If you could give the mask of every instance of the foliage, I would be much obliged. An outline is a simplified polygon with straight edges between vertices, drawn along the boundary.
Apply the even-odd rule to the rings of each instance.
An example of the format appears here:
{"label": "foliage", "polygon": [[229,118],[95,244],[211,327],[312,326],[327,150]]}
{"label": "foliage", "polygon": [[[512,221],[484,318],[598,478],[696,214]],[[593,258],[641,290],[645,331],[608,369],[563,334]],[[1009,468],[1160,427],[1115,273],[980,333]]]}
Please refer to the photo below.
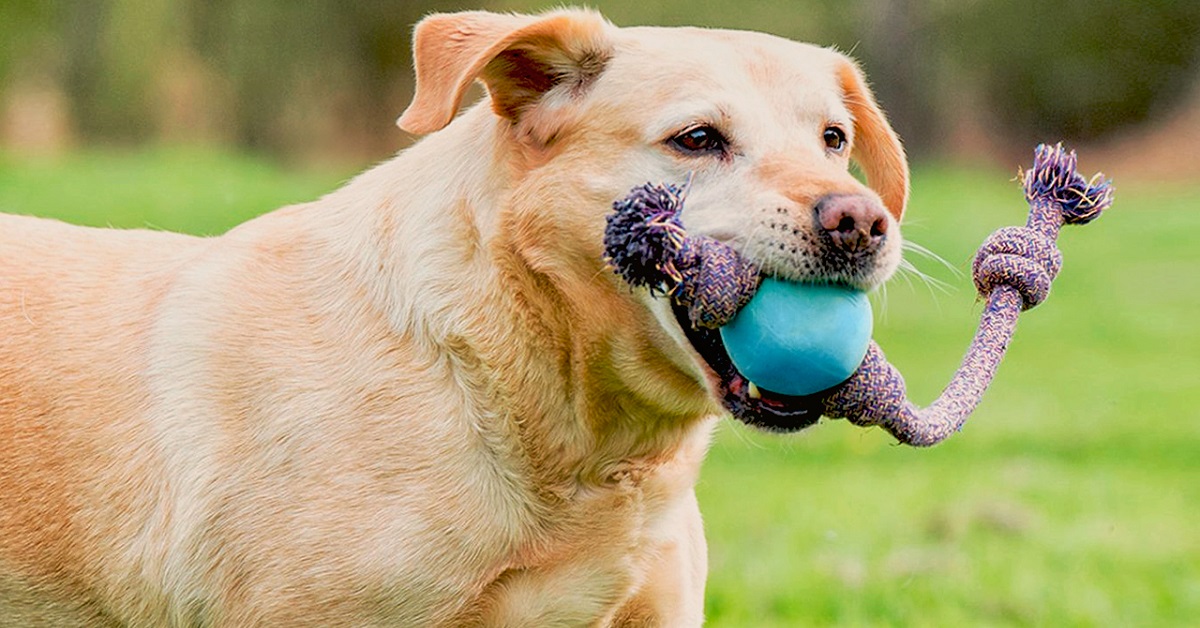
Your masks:
{"label": "foliage", "polygon": [[[943,2],[935,0],[863,0],[742,3],[738,5],[687,0],[664,0],[650,4],[633,0],[601,0],[595,5],[619,24],[684,24],[757,30],[849,51],[860,60],[911,153],[925,154],[949,147],[954,126],[965,118],[999,136],[1013,136],[1017,145],[1047,141],[1092,139],[1139,123],[1176,105],[1194,87],[1200,89],[1200,3],[1189,0],[1158,0],[1136,3],[1119,0],[1070,0],[1066,2]],[[542,0],[496,0],[504,8],[533,11],[550,5]]]}
{"label": "foliage", "polygon": [[979,74],[988,98],[999,105],[994,110],[1015,132],[1041,132],[1045,137],[1090,139],[1145,120],[1200,86],[1200,3],[1189,1],[1068,0],[1053,3],[1023,0],[1015,2],[970,3],[939,18],[946,49]]}
{"label": "foliage", "polygon": [[[542,0],[424,0],[420,2],[308,0],[304,2],[229,0],[91,0],[86,2],[14,0],[0,7],[0,93],[16,84],[56,85],[68,96],[75,129],[88,141],[127,142],[159,137],[216,140],[282,155],[313,148],[377,156],[394,149],[401,136],[390,126],[411,93],[410,28],[422,16],[432,11],[471,8],[537,11],[561,4]],[[592,3],[619,24],[695,25],[760,30],[851,51],[862,60],[894,122],[913,153],[931,152],[957,141],[951,130],[965,118],[983,127],[998,119],[993,135],[1014,135],[1021,146],[1028,141],[1093,138],[1145,120],[1166,110],[1196,85],[1200,66],[1200,4],[1191,0],[1069,0],[1065,2],[944,2],[936,0],[775,0],[736,4],[688,0],[598,0]]]}

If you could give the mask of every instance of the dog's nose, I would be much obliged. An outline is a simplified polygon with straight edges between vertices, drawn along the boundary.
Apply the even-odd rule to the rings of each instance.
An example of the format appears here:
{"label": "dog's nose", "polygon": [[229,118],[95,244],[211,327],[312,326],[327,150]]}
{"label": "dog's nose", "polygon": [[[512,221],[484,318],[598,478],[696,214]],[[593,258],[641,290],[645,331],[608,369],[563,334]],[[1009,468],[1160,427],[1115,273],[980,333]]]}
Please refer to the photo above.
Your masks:
{"label": "dog's nose", "polygon": [[850,253],[870,252],[877,248],[886,236],[887,228],[887,215],[881,204],[867,197],[859,195],[829,195],[818,200],[815,207],[818,227],[829,235],[835,247]]}

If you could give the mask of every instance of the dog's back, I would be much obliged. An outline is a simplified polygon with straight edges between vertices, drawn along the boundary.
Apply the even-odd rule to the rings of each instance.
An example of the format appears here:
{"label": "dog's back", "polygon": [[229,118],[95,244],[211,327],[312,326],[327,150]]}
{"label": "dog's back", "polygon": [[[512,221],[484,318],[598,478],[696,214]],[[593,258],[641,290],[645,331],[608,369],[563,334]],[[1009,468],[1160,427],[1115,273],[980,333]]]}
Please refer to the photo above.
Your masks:
{"label": "dog's back", "polygon": [[[36,218],[0,215],[0,444],[0,574],[0,594],[8,612],[29,615],[1,617],[0,625],[100,621],[101,616],[80,602],[92,596],[68,589],[73,583],[94,582],[109,559],[96,551],[115,551],[116,528],[127,524],[138,505],[129,503],[122,478],[153,477],[154,469],[139,468],[147,458],[119,448],[136,446],[138,426],[129,422],[129,407],[145,406],[146,389],[135,371],[150,329],[141,322],[168,288],[171,268],[204,241],[184,236],[150,231],[119,231],[92,229]],[[58,599],[74,599],[74,606],[48,603]]]}

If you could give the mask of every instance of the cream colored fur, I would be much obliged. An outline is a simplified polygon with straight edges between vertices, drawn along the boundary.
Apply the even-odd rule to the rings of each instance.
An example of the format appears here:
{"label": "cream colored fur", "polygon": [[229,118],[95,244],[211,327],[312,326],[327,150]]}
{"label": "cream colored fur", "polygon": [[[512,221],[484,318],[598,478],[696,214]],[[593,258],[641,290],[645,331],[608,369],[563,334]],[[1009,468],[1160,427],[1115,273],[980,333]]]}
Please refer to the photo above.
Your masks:
{"label": "cream colored fur", "polygon": [[[815,197],[833,192],[876,194],[846,174],[849,155],[826,152],[820,132],[830,121],[844,125],[896,228],[908,190],[903,154],[852,64],[835,52],[751,33],[681,29],[616,29],[593,13],[569,11],[533,17],[471,13],[429,17],[417,30],[418,96],[400,123],[427,138],[320,200],[271,212],[216,238],[82,228],[28,217],[0,216],[0,626],[459,626],[691,626],[701,624],[707,554],[693,488],[719,407],[708,372],[663,304],[623,286],[602,265],[601,234],[610,203],[645,181],[693,181],[685,221],[692,230],[728,240],[776,274],[801,279],[807,250],[781,251],[766,221],[787,219],[806,230]],[[724,125],[739,152],[727,160],[682,155],[665,141],[698,120]],[[467,84],[483,79],[492,95],[451,122]],[[899,256],[897,236],[891,251],[865,284],[883,281]]]}

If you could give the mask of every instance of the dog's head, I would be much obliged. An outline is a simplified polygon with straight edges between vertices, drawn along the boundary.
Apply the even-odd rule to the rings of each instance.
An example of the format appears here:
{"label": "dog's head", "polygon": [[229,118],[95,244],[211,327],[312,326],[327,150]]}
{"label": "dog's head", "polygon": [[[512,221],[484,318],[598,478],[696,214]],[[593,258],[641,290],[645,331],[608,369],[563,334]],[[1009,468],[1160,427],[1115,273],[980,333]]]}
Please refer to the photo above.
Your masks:
{"label": "dog's head", "polygon": [[[545,275],[607,285],[608,293],[635,304],[645,316],[622,322],[659,326],[658,336],[671,338],[670,347],[739,419],[772,429],[799,429],[816,418],[804,401],[755,391],[730,363],[715,332],[693,329],[659,300],[616,286],[616,278],[602,272],[601,245],[605,215],[631,188],[647,182],[690,183],[682,221],[689,232],[728,242],[770,275],[797,281],[841,283],[869,290],[886,280],[899,265],[901,248],[899,225],[908,197],[908,167],[900,142],[881,112],[855,62],[834,51],[756,33],[676,28],[616,28],[591,11],[561,11],[535,17],[474,12],[431,16],[417,26],[415,41],[417,93],[398,125],[414,134],[435,132],[451,122],[468,87],[477,79],[485,84],[512,180],[511,223],[522,231],[523,255]],[[850,174],[851,161],[860,166],[869,186]]]}

